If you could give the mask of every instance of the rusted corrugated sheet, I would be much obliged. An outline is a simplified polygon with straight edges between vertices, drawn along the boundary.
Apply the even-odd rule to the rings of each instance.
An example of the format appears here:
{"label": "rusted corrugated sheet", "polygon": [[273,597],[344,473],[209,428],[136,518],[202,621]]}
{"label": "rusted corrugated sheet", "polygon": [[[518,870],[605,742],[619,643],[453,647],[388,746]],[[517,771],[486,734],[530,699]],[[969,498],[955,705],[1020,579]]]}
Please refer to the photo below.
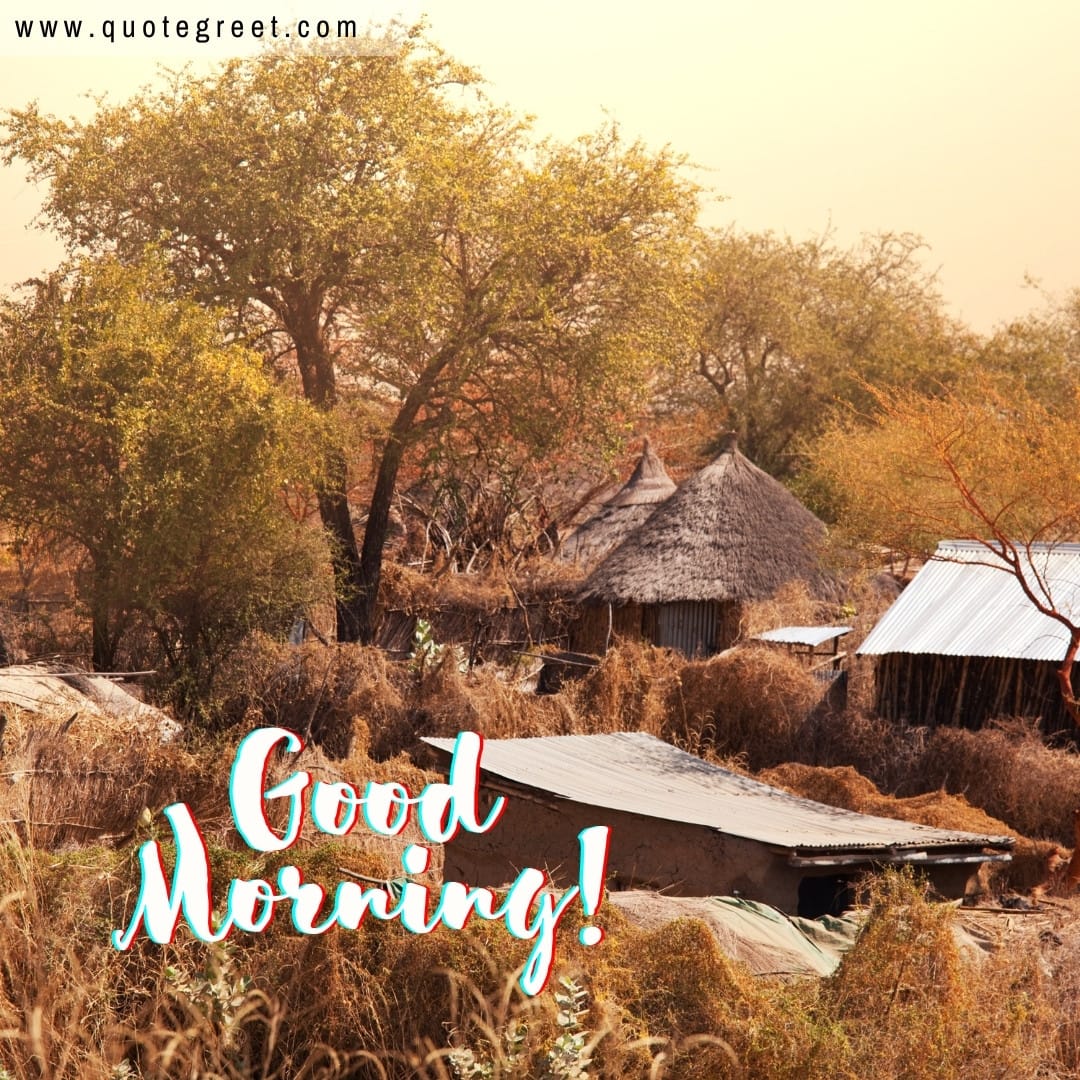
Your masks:
{"label": "rusted corrugated sheet", "polygon": [[[954,541],[940,543],[936,552],[897,599],[859,648],[859,655],[906,653],[952,656],[973,656],[1058,661],[1065,656],[1069,634],[1059,622],[1039,612],[1022,590],[1016,578],[980,543]],[[1027,565],[1032,577],[1043,581],[1056,608],[1080,620],[1080,544],[1034,545]]]}
{"label": "rusted corrugated sheet", "polygon": [[[783,850],[829,852],[957,847],[1011,846],[1012,838],[983,836],[865,815],[806,800],[708,763],[647,734],[635,732],[598,735],[559,736],[485,741],[480,769],[497,777],[585,805],[714,828],[721,832],[767,844]],[[425,738],[425,742],[449,754],[455,745],[453,739]]]}

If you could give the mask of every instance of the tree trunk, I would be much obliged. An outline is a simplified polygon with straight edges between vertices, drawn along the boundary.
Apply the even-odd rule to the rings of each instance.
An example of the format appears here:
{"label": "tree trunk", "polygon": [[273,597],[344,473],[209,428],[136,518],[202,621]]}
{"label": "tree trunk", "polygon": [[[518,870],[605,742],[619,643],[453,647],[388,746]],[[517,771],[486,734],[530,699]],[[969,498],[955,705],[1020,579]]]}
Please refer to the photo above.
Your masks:
{"label": "tree trunk", "polygon": [[389,525],[389,515],[397,478],[404,452],[404,441],[396,435],[399,424],[395,423],[382,455],[375,488],[370,501],[360,561],[360,572],[363,585],[356,611],[358,619],[358,640],[368,645],[374,640],[376,630],[377,600],[381,575],[382,555]]}
{"label": "tree trunk", "polygon": [[110,632],[107,606],[95,596],[91,603],[92,645],[92,670],[97,671],[110,671],[114,668],[115,648]]}
{"label": "tree trunk", "polygon": [[1071,629],[1070,645],[1061,666],[1057,673],[1060,691],[1066,711],[1076,725],[1080,727],[1080,704],[1073,690],[1072,679],[1072,671],[1075,661],[1080,650],[1080,629]]}
{"label": "tree trunk", "polygon": [[381,576],[382,557],[389,524],[389,515],[398,475],[406,447],[417,434],[416,423],[421,411],[428,402],[440,376],[458,355],[458,346],[448,344],[432,358],[406,396],[390,429],[380,462],[375,488],[370,501],[360,562],[362,586],[356,611],[358,619],[358,641],[371,644],[375,637],[378,593]]}
{"label": "tree trunk", "polygon": [[[343,448],[335,447],[327,457],[324,481],[317,493],[320,517],[328,538],[335,582],[335,609],[336,637],[339,642],[355,642],[361,639],[362,614],[372,605],[367,596],[364,576],[349,507],[346,458]],[[333,358],[326,346],[320,326],[318,304],[312,304],[308,313],[287,322],[297,350],[297,357],[305,398],[322,411],[330,412],[336,404],[336,379]]]}

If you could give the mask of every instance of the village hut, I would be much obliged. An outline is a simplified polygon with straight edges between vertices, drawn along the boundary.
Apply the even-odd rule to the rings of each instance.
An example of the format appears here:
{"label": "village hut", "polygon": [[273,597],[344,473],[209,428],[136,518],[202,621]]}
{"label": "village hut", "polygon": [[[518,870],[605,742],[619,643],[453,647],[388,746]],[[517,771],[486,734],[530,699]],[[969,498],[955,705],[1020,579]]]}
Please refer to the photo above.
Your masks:
{"label": "village hut", "polygon": [[602,651],[612,635],[638,636],[691,656],[710,655],[737,641],[743,604],[771,598],[779,587],[793,580],[805,581],[815,595],[836,599],[837,584],[821,568],[818,549],[825,533],[825,526],[782,485],[739,452],[735,435],[728,435],[716,460],[689,479],[600,563],[583,585],[578,597],[586,607],[576,630],[573,647],[582,651]]}
{"label": "village hut", "polygon": [[587,569],[595,566],[603,557],[616,547],[635,529],[646,521],[651,515],[677,488],[659,457],[646,437],[640,459],[626,484],[604,503],[600,510],[567,536],[560,547],[559,558]]}
{"label": "village hut", "polygon": [[[942,897],[960,898],[983,863],[1008,860],[1013,838],[942,829],[840,809],[802,798],[709,763],[643,732],[484,740],[479,765],[481,819],[500,795],[506,801],[495,825],[485,833],[461,831],[444,848],[444,878],[496,888],[512,880],[522,866],[545,870],[559,888],[578,884],[580,832],[596,825],[610,828],[605,887],[610,890],[649,888],[679,896],[735,896],[772,905],[787,913],[813,917],[849,907],[857,878],[884,865],[912,865],[925,874]],[[425,738],[444,758],[454,752],[454,739]]]}
{"label": "village hut", "polygon": [[[895,722],[934,727],[945,723],[974,729],[999,716],[1039,718],[1044,731],[1075,733],[1075,726],[1064,708],[1057,675],[1069,645],[1069,634],[1062,622],[1041,613],[1024,593],[1016,576],[984,545],[976,541],[944,541],[861,644],[856,655],[876,658],[875,709],[880,716]],[[1034,544],[1024,557],[1029,580],[1040,579],[1055,609],[1080,622],[1080,544]]]}

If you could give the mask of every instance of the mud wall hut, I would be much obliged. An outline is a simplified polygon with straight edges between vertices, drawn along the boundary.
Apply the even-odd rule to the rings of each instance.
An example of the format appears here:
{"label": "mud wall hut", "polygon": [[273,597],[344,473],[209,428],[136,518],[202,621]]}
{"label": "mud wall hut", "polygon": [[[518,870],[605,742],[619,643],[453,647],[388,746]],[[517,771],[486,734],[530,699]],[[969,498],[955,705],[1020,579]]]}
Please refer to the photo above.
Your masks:
{"label": "mud wall hut", "polygon": [[[774,905],[787,913],[815,916],[844,909],[858,875],[885,864],[911,864],[924,870],[942,896],[959,898],[982,863],[1007,859],[1013,839],[940,829],[838,809],[804,799],[708,763],[653,736],[636,732],[484,741],[480,764],[481,796],[485,809],[501,794],[507,803],[496,825],[486,833],[461,832],[444,848],[445,879],[495,887],[511,882],[521,867],[544,868],[557,886],[565,888],[578,882],[579,831],[594,825],[611,829],[605,887],[612,890],[647,887],[682,896],[736,895]],[[453,739],[425,738],[445,758],[453,752]]]}
{"label": "mud wall hut", "polygon": [[[940,542],[934,556],[923,566],[859,647],[858,656],[876,657],[875,708],[879,716],[896,722],[933,727],[944,723],[976,729],[997,716],[1039,718],[1046,733],[1076,731],[1061,701],[1057,672],[1068,648],[1068,633],[1060,622],[1040,613],[1023,592],[1015,576],[980,543],[973,541]],[[1080,620],[1080,544],[1036,544],[1031,547],[1029,568],[1043,583],[1056,608]]]}
{"label": "mud wall hut", "polygon": [[578,595],[584,611],[572,635],[572,649],[601,652],[614,634],[639,636],[658,645],[674,648],[689,656],[706,656],[728,647],[738,638],[743,604],[771,598],[782,584],[803,579],[816,595],[836,600],[838,586],[821,568],[819,549],[826,527],[781,484],[740,454],[734,435],[728,435],[716,459],[688,480],[612,551],[589,576]]}

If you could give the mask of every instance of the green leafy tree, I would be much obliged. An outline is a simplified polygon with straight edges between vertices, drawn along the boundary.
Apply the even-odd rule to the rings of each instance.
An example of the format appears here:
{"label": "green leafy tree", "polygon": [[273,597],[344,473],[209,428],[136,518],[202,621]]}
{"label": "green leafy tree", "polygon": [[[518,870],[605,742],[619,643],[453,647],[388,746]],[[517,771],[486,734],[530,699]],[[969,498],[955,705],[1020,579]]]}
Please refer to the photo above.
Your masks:
{"label": "green leafy tree", "polygon": [[837,249],[828,236],[801,242],[769,233],[752,234],[729,230],[711,234],[702,246],[698,259],[696,341],[669,394],[669,407],[712,396],[718,414],[713,430],[736,430],[741,447],[758,465],[784,479],[800,471],[802,443],[817,434],[837,402],[863,408],[870,403],[863,384],[909,385],[929,393],[961,372],[976,342],[946,315],[933,281],[920,266],[921,240],[909,235],[888,233],[869,237],[852,250]]}
{"label": "green leafy tree", "polygon": [[979,366],[1020,382],[1026,392],[1053,412],[1073,409],[1075,391],[1080,382],[1080,290],[1074,290],[1061,299],[1046,297],[1042,308],[998,327],[981,346],[978,358]]}
{"label": "green leafy tree", "polygon": [[403,459],[416,444],[450,454],[452,429],[537,452],[561,440],[609,438],[636,400],[651,365],[679,347],[680,279],[696,201],[673,156],[624,145],[613,131],[564,145],[531,143],[522,125],[485,103],[472,88],[476,78],[413,33],[375,55],[275,52],[230,63],[208,78],[179,75],[168,89],[98,113],[87,125],[45,117],[32,107],[8,116],[6,160],[25,159],[33,177],[51,185],[44,216],[76,247],[112,248],[126,258],[149,242],[159,243],[178,279],[204,298],[229,308],[249,333],[256,327],[294,355],[306,397],[324,411],[359,395],[383,418],[375,437],[374,479],[361,552],[351,527],[345,447],[330,453],[318,509],[332,540],[338,586],[337,629],[339,640],[371,639],[390,506]]}
{"label": "green leafy tree", "polygon": [[[812,449],[812,473],[817,482],[832,492],[842,540],[928,558],[940,539],[974,540],[983,546],[986,564],[1013,575],[1031,606],[1065,627],[1070,642],[1058,673],[1061,696],[1071,716],[1080,725],[1080,703],[1073,692],[1072,669],[1080,648],[1080,615],[1060,601],[1043,571],[1044,561],[1033,555],[1035,545],[1080,541],[1080,428],[1064,410],[1051,411],[1018,381],[973,372],[960,386],[931,398],[911,389],[867,389],[874,406],[868,414],[833,422]],[[1080,399],[1074,390],[1073,413]]]}
{"label": "green leafy tree", "polygon": [[309,406],[281,390],[265,373],[260,356],[243,347],[223,344],[218,317],[195,303],[169,296],[170,279],[156,260],[129,268],[109,259],[55,274],[24,302],[7,302],[0,315],[0,515],[23,530],[75,545],[84,558],[78,588],[92,618],[92,662],[99,671],[113,667],[124,633],[138,620],[152,631],[174,672],[197,676],[229,644],[252,628],[285,626],[316,588],[320,556],[315,534],[284,512],[281,493],[284,484],[310,480],[298,466],[294,444],[319,440],[322,426]]}

